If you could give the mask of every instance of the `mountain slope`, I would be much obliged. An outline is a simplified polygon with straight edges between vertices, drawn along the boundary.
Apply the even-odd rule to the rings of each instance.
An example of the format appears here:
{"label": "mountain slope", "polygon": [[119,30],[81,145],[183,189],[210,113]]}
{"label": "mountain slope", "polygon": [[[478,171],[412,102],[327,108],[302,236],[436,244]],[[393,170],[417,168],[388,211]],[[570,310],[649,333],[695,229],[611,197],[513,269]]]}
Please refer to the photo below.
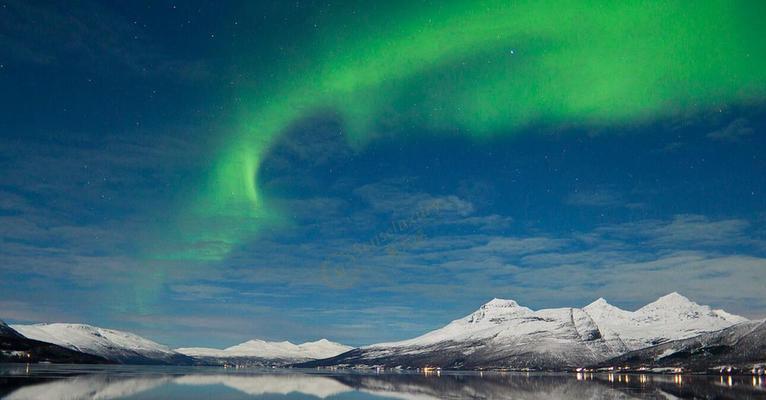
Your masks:
{"label": "mountain slope", "polygon": [[766,320],[761,321],[747,321],[716,332],[700,335],[692,338],[668,342],[663,344],[630,352],[602,363],[603,366],[616,365],[627,365],[634,368],[643,367],[680,367],[688,371],[695,371],[704,372],[709,369],[724,366],[734,366],[738,368],[748,370],[754,365],[766,365]]}
{"label": "mountain slope", "polygon": [[453,369],[499,368],[564,369],[594,364],[648,344],[685,338],[727,327],[746,319],[698,305],[675,293],[664,297],[634,312],[619,309],[600,299],[583,309],[575,308],[546,309],[534,311],[511,300],[495,299],[483,305],[476,311],[441,328],[413,339],[391,343],[383,343],[356,349],[329,359],[299,364],[306,367],[323,366],[360,366],[411,367],[436,366]]}
{"label": "mountain slope", "polygon": [[338,365],[379,365],[389,367],[422,367],[427,365],[458,369],[495,368],[533,368],[550,369],[588,364],[603,359],[605,354],[613,356],[623,352],[623,348],[612,348],[602,339],[598,328],[587,314],[579,309],[572,308],[550,309],[534,311],[522,306],[511,300],[494,299],[472,314],[452,322],[444,327],[416,338],[399,342],[378,344],[354,350],[331,359],[305,364],[305,366]]}
{"label": "mountain slope", "polygon": [[745,318],[727,313],[722,310],[714,310],[707,306],[700,305],[679,294],[674,292],[663,297],[633,312],[620,309],[609,304],[604,299],[600,299],[583,308],[593,319],[598,326],[605,340],[612,342],[621,342],[630,350],[635,350],[663,343],[668,341],[682,339],[720,330],[739,323],[747,321]]}
{"label": "mountain slope", "polygon": [[23,335],[14,330],[5,323],[4,321],[0,320],[0,337],[5,337],[10,338],[14,337],[19,338],[23,338]]}
{"label": "mountain slope", "polygon": [[94,363],[109,363],[106,359],[96,356],[83,353],[49,343],[28,339],[16,331],[0,320],[0,362],[21,362],[25,363],[34,362],[75,363],[91,364]]}
{"label": "mountain slope", "polygon": [[282,365],[311,360],[327,358],[349,351],[352,347],[333,342],[326,339],[296,345],[288,341],[280,342],[269,342],[255,339],[222,350],[209,348],[180,348],[175,351],[195,358],[218,364],[229,362],[268,365]]}
{"label": "mountain slope", "polygon": [[28,338],[50,343],[85,353],[99,356],[117,363],[130,364],[171,364],[182,365],[195,363],[192,358],[175,352],[164,346],[131,333],[80,324],[54,323],[50,324],[22,325],[12,325],[11,327]]}

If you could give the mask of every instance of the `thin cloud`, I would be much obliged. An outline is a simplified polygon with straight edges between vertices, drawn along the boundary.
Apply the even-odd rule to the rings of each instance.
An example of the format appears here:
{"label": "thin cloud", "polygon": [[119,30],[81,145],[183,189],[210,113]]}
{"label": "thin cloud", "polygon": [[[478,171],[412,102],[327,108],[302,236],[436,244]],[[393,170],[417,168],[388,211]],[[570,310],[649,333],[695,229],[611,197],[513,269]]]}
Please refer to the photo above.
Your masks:
{"label": "thin cloud", "polygon": [[706,135],[711,140],[731,142],[739,142],[754,134],[755,130],[751,126],[749,121],[744,118],[737,118],[721,129],[711,132]]}

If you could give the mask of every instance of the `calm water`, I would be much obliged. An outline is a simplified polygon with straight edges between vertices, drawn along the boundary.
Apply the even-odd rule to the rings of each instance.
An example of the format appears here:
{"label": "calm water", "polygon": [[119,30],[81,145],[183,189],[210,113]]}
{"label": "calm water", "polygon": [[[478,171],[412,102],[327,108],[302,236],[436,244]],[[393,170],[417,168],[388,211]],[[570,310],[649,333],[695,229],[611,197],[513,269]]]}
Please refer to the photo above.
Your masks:
{"label": "calm water", "polygon": [[766,399],[766,378],[739,377],[642,375],[483,373],[443,373],[439,374],[326,372],[313,370],[241,370],[195,367],[82,366],[70,365],[7,365],[0,365],[0,399],[136,399],[275,399],[526,399],[668,399],[683,398],[728,399]]}

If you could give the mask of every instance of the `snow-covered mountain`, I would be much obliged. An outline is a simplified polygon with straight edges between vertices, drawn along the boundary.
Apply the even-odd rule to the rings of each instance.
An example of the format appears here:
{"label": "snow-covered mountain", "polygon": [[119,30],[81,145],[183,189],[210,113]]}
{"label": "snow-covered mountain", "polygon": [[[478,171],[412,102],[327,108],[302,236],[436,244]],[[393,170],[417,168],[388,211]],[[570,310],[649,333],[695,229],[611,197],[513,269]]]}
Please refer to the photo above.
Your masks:
{"label": "snow-covered mountain", "polygon": [[102,357],[117,363],[134,364],[191,364],[195,361],[188,356],[177,353],[165,346],[131,333],[101,328],[83,324],[52,323],[50,324],[20,325],[12,325],[11,327],[26,337],[35,340],[54,344],[77,351]]}
{"label": "snow-covered mountain", "polygon": [[766,365],[766,320],[759,321],[746,321],[719,331],[705,334],[686,339],[672,341],[659,345],[630,352],[613,359],[604,362],[602,366],[618,365],[623,366],[655,368],[671,367],[676,368],[680,367],[687,371],[707,372],[711,369],[717,369],[723,366],[733,366],[746,371],[756,366],[762,368]]}
{"label": "snow-covered mountain", "polygon": [[294,344],[288,341],[278,342],[269,342],[255,339],[225,349],[199,348],[179,348],[174,351],[193,357],[211,362],[245,362],[259,364],[279,365],[326,358],[331,357],[349,351],[352,347],[333,342],[326,339],[300,344]]}
{"label": "snow-covered mountain", "polygon": [[173,351],[168,347],[131,333],[81,324],[58,323],[8,326],[3,323],[0,326],[0,335],[6,332],[39,341],[49,343],[79,352],[102,357],[115,363],[132,364],[170,364],[174,365],[238,363],[244,363],[256,365],[284,365],[331,357],[352,349],[353,348],[324,339],[296,345],[287,341],[281,342],[268,342],[260,340],[253,340],[221,350],[208,348],[181,348]]}
{"label": "snow-covered mountain", "polygon": [[628,350],[635,350],[663,343],[668,341],[682,339],[720,330],[741,322],[746,322],[746,318],[730,314],[722,310],[715,310],[708,306],[700,305],[675,292],[662,297],[635,311],[626,311],[611,305],[601,298],[583,308],[599,327],[603,338],[608,341],[624,344]]}
{"label": "snow-covered mountain", "polygon": [[[633,351],[723,330],[737,324],[747,323],[747,319],[695,303],[676,293],[671,293],[635,311],[621,310],[601,298],[583,308],[565,308],[532,310],[512,300],[495,299],[483,305],[476,311],[441,328],[412,339],[398,342],[377,344],[357,349],[323,339],[318,341],[299,344],[253,340],[224,349],[198,348],[182,348],[174,350],[134,334],[80,324],[6,325],[0,321],[0,338],[17,346],[25,340],[50,343],[80,353],[62,354],[65,358],[84,354],[98,356],[117,363],[144,364],[218,364],[229,363],[276,366],[297,365],[313,367],[337,365],[403,367],[437,366],[456,369],[499,368],[561,369],[597,364]],[[25,348],[34,348],[28,342]]]}
{"label": "snow-covered mountain", "polygon": [[600,299],[584,308],[566,308],[534,310],[521,306],[513,300],[494,299],[466,317],[454,321],[444,327],[409,340],[391,343],[383,343],[356,349],[329,359],[306,363],[300,366],[361,365],[399,366],[408,367],[439,366],[446,368],[511,368],[560,369],[594,364],[638,348],[668,341],[686,338],[728,327],[747,319],[696,304],[675,292],[633,312],[619,309]]}
{"label": "snow-covered mountain", "polygon": [[27,338],[0,320],[0,362],[23,363],[38,362],[79,363],[83,364],[88,363],[108,363],[108,360],[94,355],[87,354],[53,344]]}

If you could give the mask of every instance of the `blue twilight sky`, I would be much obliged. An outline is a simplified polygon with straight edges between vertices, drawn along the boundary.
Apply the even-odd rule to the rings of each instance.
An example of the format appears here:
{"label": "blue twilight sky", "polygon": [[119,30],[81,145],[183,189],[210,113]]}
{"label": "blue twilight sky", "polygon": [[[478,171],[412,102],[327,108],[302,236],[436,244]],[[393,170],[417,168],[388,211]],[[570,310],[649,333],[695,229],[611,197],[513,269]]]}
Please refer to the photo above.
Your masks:
{"label": "blue twilight sky", "polygon": [[[285,220],[240,243],[222,261],[150,260],[141,251],[147,240],[163,245],[163,225],[199,172],[214,163],[213,146],[238,122],[233,87],[259,73],[259,65],[240,65],[235,54],[250,46],[256,55],[291,46],[308,32],[300,24],[317,9],[313,4],[250,4],[244,16],[242,6],[220,7],[214,2],[175,4],[167,2],[68,3],[0,1],[0,318],[9,322],[79,322],[131,331],[173,346],[227,346],[252,338],[299,342],[323,337],[354,345],[409,338],[469,313],[493,297],[512,298],[532,308],[583,306],[601,296],[624,308],[635,308],[675,290],[698,302],[755,318],[766,317],[766,113],[763,102],[738,104],[598,128],[531,126],[513,134],[481,139],[402,126],[398,135],[380,135],[362,146],[350,146],[344,135],[344,124],[331,109],[311,114],[283,132],[265,154],[256,180]],[[259,20],[235,32],[231,24]]]}

